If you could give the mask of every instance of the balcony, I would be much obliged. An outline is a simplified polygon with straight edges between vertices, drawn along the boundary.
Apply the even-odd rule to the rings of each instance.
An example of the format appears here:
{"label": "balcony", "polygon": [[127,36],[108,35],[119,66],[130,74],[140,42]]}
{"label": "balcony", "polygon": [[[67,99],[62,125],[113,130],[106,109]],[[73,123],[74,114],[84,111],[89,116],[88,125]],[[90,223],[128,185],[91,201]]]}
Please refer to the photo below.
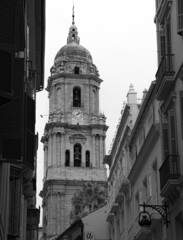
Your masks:
{"label": "balcony", "polygon": [[108,222],[112,222],[114,220],[115,216],[115,214],[113,213],[109,213],[106,220]]}
{"label": "balcony", "polygon": [[158,5],[157,13],[156,14],[156,18],[157,20],[161,25],[164,24],[165,20],[169,13],[171,8],[172,2],[172,0],[163,0],[158,2],[161,2]]}
{"label": "balcony", "polygon": [[160,180],[161,196],[164,197],[169,196],[173,189],[175,189],[177,185],[178,187],[180,184],[181,176],[180,172],[179,155],[168,155],[162,165],[159,170],[160,174]]}
{"label": "balcony", "polygon": [[173,61],[174,55],[172,54],[165,54],[162,59],[156,74],[157,88],[157,100],[165,100],[172,88],[174,83],[174,76],[175,72],[174,70]]}

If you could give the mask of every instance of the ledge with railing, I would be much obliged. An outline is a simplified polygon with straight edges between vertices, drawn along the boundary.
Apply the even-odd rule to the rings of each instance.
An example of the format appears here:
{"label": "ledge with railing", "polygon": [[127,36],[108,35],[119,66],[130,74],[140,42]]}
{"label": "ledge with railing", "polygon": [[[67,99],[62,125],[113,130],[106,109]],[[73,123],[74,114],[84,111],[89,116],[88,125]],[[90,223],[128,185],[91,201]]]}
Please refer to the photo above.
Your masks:
{"label": "ledge with railing", "polygon": [[179,155],[168,155],[165,160],[161,166],[159,170],[160,174],[160,184],[161,190],[163,189],[168,182],[172,180],[172,181],[177,180],[179,179],[181,175],[180,172],[180,165],[179,161],[180,157]]}
{"label": "ledge with railing", "polygon": [[160,85],[162,80],[165,75],[167,76],[171,76],[174,75],[175,71],[174,70],[173,59],[174,61],[174,54],[165,54],[162,58],[157,71],[156,74],[156,76],[157,84]]}
{"label": "ledge with railing", "polygon": [[167,95],[171,89],[173,85],[174,78],[173,78],[175,73],[174,68],[174,55],[172,54],[165,54],[162,58],[161,63],[160,61],[159,67],[156,74],[156,78],[157,98],[159,100],[163,100]]}

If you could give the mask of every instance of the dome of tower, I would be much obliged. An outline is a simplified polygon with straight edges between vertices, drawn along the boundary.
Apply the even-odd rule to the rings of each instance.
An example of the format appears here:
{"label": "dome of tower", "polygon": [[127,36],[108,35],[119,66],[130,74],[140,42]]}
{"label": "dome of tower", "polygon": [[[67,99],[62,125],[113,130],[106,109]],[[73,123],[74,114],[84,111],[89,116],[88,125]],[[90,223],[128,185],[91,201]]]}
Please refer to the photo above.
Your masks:
{"label": "dome of tower", "polygon": [[90,63],[92,63],[92,57],[89,51],[78,43],[77,41],[73,40],[66,45],[61,48],[56,55],[54,61],[56,65],[60,63],[60,62],[67,61],[80,61]]}

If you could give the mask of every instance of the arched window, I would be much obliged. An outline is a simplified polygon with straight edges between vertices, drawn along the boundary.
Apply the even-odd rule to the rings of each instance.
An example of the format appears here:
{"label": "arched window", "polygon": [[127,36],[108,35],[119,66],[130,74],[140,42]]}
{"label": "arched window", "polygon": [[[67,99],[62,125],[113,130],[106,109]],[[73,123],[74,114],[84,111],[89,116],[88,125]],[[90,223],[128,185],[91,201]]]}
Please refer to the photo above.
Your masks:
{"label": "arched window", "polygon": [[86,167],[90,167],[90,153],[87,149],[86,154]]}
{"label": "arched window", "polygon": [[81,156],[82,148],[80,144],[75,144],[74,147],[74,166],[77,167],[81,167]]}
{"label": "arched window", "polygon": [[70,166],[70,151],[68,150],[66,150],[65,155],[65,166],[68,166],[66,167]]}
{"label": "arched window", "polygon": [[73,107],[81,107],[81,91],[79,87],[75,87],[73,90]]}
{"label": "arched window", "polygon": [[75,66],[74,71],[75,74],[79,74],[79,67]]}
{"label": "arched window", "polygon": [[75,34],[72,34],[72,38],[74,41],[75,37]]}
{"label": "arched window", "polygon": [[81,211],[81,209],[80,205],[76,205],[75,208],[75,215],[80,215]]}

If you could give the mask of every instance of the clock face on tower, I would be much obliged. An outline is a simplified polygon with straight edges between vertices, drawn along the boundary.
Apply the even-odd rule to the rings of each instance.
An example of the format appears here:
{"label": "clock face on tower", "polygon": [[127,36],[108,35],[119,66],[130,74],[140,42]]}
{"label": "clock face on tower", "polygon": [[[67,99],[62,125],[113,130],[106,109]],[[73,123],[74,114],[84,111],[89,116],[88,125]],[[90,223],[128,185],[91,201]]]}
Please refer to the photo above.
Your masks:
{"label": "clock face on tower", "polygon": [[74,109],[72,113],[72,117],[73,123],[77,122],[78,123],[82,123],[83,119],[83,112],[79,109]]}

